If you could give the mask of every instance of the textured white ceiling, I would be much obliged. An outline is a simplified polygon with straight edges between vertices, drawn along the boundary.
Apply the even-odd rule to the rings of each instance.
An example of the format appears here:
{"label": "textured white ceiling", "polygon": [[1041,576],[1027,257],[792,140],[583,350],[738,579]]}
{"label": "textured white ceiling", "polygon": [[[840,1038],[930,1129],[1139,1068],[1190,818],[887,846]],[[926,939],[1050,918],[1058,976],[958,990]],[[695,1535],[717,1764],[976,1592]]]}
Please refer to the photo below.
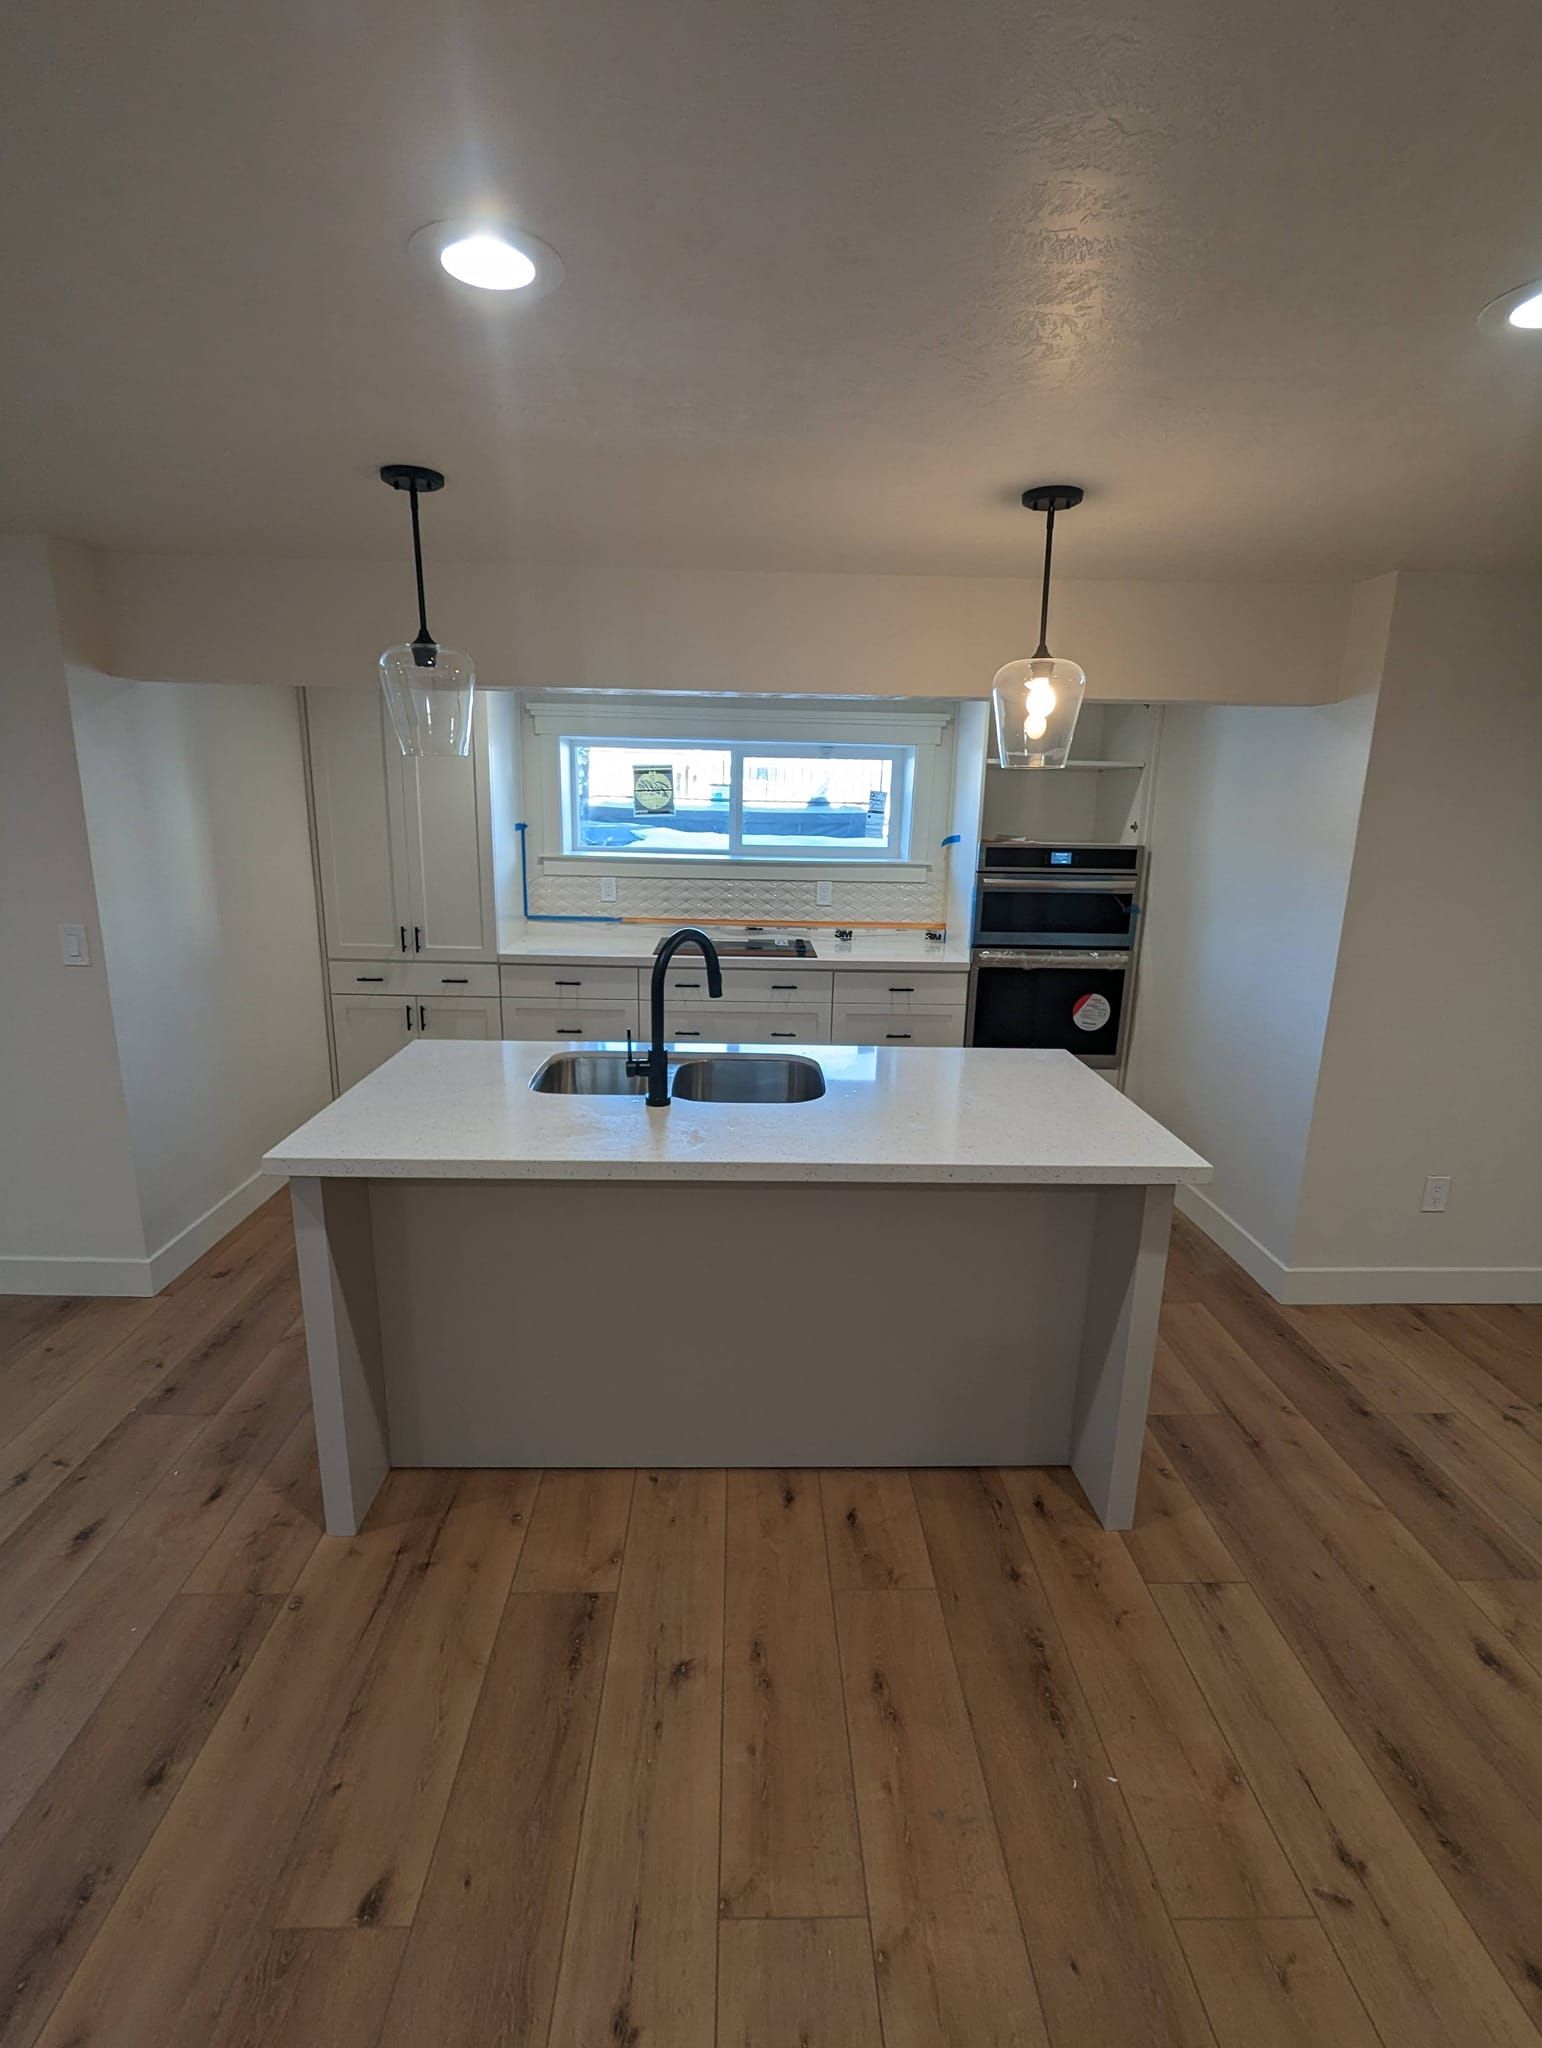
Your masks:
{"label": "textured white ceiling", "polygon": [[[1474,318],[1488,298],[1542,269],[1539,1],[1168,0],[1017,6],[996,0],[156,0],[11,9],[0,90],[3,438],[0,524],[148,548],[377,556],[404,544],[402,508],[373,477],[382,459],[431,461],[451,476],[426,516],[431,554],[671,564],[1011,572],[1033,565],[1039,524],[1014,506],[1022,482],[1063,476],[1088,486],[1088,505],[1063,530],[1068,575],[1344,575],[1400,566],[1513,567],[1542,561],[1542,338],[1481,335]],[[538,306],[453,296],[406,259],[412,229],[480,202],[498,203],[565,257],[567,282]]]}

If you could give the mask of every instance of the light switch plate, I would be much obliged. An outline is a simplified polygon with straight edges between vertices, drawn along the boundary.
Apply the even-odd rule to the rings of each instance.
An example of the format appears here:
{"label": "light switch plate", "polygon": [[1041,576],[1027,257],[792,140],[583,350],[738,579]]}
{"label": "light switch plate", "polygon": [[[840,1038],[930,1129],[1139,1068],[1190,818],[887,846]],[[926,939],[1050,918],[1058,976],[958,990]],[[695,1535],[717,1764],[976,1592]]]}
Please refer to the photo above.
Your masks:
{"label": "light switch plate", "polygon": [[602,902],[614,902],[617,898],[617,885],[615,877],[602,877],[599,883],[599,897]]}
{"label": "light switch plate", "polygon": [[829,907],[833,901],[833,886],[830,880],[821,880],[816,883],[816,906]]}
{"label": "light switch plate", "polygon": [[77,924],[62,924],[58,927],[61,958],[66,966],[86,966],[91,964],[86,926]]}

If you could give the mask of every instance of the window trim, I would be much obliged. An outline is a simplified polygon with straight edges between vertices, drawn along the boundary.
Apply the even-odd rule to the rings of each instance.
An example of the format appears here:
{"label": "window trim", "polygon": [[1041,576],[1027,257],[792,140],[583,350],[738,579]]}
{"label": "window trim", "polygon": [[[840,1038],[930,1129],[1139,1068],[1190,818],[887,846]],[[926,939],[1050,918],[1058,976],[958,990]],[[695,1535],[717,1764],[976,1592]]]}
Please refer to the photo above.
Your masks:
{"label": "window trim", "polygon": [[[700,879],[791,878],[910,885],[927,880],[936,870],[949,813],[954,727],[951,711],[870,700],[860,705],[821,699],[802,707],[794,696],[762,701],[703,693],[661,701],[618,692],[572,697],[527,699],[522,706],[521,777],[532,859],[546,872],[593,872],[597,866],[631,876],[659,878],[686,873]],[[636,744],[701,741],[706,733],[718,744],[740,740],[805,749],[827,744],[914,748],[908,850],[904,858],[829,856],[827,851],[805,856],[635,853],[604,849],[571,853],[563,851],[564,768],[561,744],[563,737]]]}

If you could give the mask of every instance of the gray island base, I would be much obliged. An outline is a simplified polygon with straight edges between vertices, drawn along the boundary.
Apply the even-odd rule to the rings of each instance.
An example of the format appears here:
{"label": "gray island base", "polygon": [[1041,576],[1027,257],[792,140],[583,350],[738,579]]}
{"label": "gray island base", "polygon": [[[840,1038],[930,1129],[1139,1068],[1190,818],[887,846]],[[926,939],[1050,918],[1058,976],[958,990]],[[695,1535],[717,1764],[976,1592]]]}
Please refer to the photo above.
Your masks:
{"label": "gray island base", "polygon": [[783,1105],[679,1102],[654,1112],[633,1097],[571,1099],[531,1094],[530,1075],[556,1047],[420,1043],[398,1055],[269,1155],[270,1168],[290,1174],[328,1532],[355,1532],[390,1466],[617,1466],[1070,1465],[1105,1527],[1131,1523],[1175,1184],[1207,1177],[1206,1164],[1069,1055],[923,1048],[819,1048],[830,1091],[817,1102]]}

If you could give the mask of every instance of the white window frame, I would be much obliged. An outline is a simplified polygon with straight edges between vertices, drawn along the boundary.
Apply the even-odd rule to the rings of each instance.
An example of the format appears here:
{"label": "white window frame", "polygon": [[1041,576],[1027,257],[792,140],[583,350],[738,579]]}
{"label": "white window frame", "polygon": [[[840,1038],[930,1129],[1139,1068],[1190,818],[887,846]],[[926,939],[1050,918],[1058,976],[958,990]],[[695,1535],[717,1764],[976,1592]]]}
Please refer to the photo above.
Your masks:
{"label": "white window frame", "polygon": [[[945,711],[837,706],[824,699],[800,711],[782,697],[764,708],[705,695],[688,703],[678,699],[666,706],[629,696],[604,706],[575,699],[528,699],[523,708],[522,780],[531,854],[547,871],[610,869],[624,875],[781,876],[899,882],[924,881],[940,857],[951,775],[953,720]],[[909,822],[903,853],[834,854],[827,848],[804,854],[635,852],[617,848],[569,851],[571,794],[564,740],[636,746],[660,741],[766,753],[807,753],[827,746],[908,763]]]}
{"label": "white window frame", "polygon": [[[909,743],[803,741],[758,738],[694,737],[660,741],[657,735],[565,733],[558,736],[562,769],[561,852],[567,858],[622,860],[629,868],[637,861],[650,858],[699,864],[703,860],[728,861],[741,870],[747,862],[770,861],[804,867],[822,862],[841,867],[906,862],[913,823],[914,745]],[[576,752],[581,747],[609,746],[645,748],[651,745],[686,747],[728,753],[730,799],[723,818],[729,843],[727,851],[634,852],[624,847],[582,848],[575,844],[578,836]],[[744,761],[750,754],[762,758],[856,758],[886,761],[890,769],[890,806],[887,827],[899,826],[899,843],[854,839],[846,844],[795,851],[797,839],[789,839],[786,853],[744,841]]]}

